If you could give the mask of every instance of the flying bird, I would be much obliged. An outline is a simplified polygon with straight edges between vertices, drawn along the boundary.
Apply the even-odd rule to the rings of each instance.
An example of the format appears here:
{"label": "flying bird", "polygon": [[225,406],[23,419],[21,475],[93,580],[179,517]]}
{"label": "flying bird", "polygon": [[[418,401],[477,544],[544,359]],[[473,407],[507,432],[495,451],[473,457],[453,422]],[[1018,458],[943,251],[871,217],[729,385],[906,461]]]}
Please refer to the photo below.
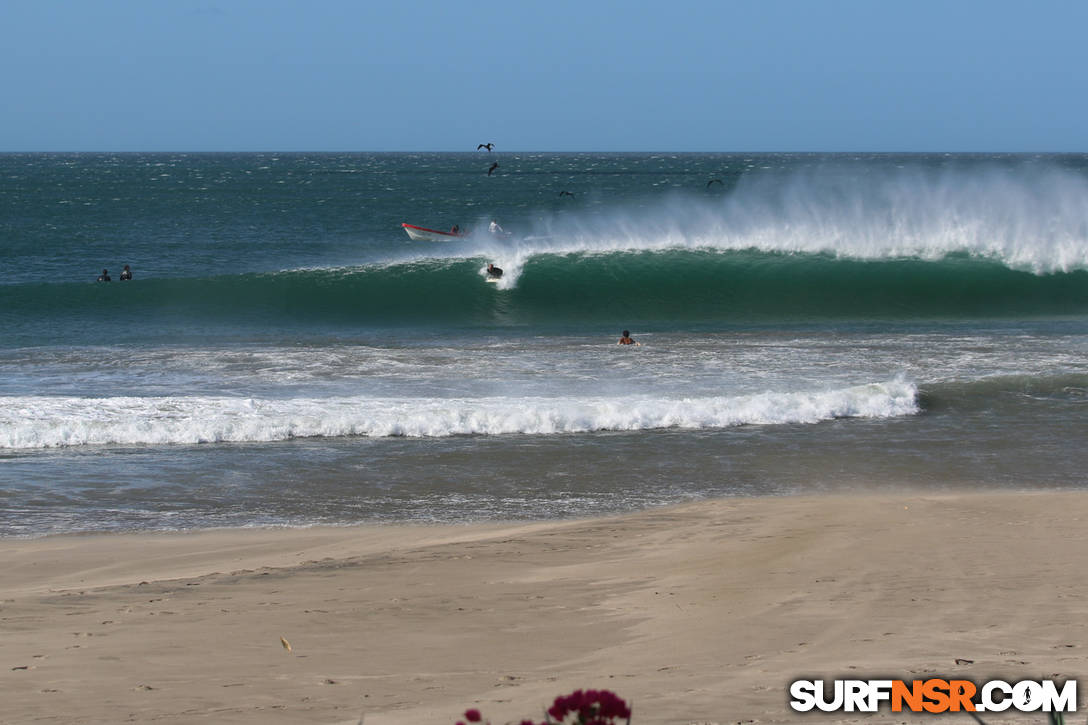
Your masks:
{"label": "flying bird", "polygon": [[714,178],[716,179],[712,179],[707,182],[706,187],[709,188],[712,184],[716,182],[724,185],[721,179],[720,179]]}
{"label": "flying bird", "polygon": [[488,176],[491,176],[493,171],[499,167],[499,165],[497,162],[493,162],[489,168],[488,172]]}
{"label": "flying bird", "polygon": [[477,150],[479,150],[483,148],[486,148],[489,152],[492,151],[494,144],[489,142],[490,143],[483,144],[479,144],[477,148]]}
{"label": "flying bird", "polygon": [[568,196],[573,197],[574,195],[573,193],[565,190],[559,192],[559,197]]}

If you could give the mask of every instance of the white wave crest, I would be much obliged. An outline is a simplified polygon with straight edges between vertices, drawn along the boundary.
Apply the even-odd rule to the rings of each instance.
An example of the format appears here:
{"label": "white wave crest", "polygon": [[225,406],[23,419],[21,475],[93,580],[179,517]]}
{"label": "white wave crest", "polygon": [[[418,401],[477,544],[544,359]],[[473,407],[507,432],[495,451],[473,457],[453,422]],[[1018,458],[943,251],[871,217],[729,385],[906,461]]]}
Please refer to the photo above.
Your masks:
{"label": "white wave crest", "polygon": [[823,254],[866,260],[902,258],[940,259],[954,253],[994,259],[1012,268],[1043,274],[1088,269],[1088,178],[1042,160],[1036,164],[950,166],[937,169],[905,162],[902,168],[855,166],[840,162],[803,170],[745,175],[731,192],[718,196],[675,192],[635,205],[605,206],[594,211],[542,214],[526,234],[501,242],[483,234],[447,251],[448,256],[485,258],[505,268],[504,287],[514,286],[524,266],[532,257],[543,254],[582,254],[685,249]]}
{"label": "white wave crest", "polygon": [[165,445],[219,442],[266,442],[308,437],[371,436],[443,437],[456,435],[547,434],[598,431],[629,431],[666,428],[709,429],[745,425],[809,423],[844,417],[883,418],[918,413],[916,385],[897,380],[832,390],[801,392],[768,392],[756,395],[679,398],[527,398],[493,397],[477,399],[391,399],[358,397],[326,399],[261,399],[221,397],[122,397],[104,398],[6,397],[0,413],[0,449],[34,449],[91,445]]}

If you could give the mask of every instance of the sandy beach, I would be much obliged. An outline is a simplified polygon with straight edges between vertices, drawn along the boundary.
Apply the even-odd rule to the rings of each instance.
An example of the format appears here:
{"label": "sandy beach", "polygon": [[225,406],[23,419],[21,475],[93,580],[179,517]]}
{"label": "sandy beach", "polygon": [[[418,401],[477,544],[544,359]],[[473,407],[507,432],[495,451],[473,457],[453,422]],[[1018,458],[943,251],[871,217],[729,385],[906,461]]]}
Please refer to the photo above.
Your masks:
{"label": "sandy beach", "polygon": [[[1088,493],[973,493],[732,499],[701,502],[609,518],[502,525],[229,530],[182,534],[66,536],[0,543],[0,723],[131,722],[453,724],[467,707],[478,707],[493,724],[540,717],[553,698],[579,688],[608,688],[632,702],[637,725],[740,722],[863,721],[862,715],[799,715],[788,708],[788,683],[797,678],[954,676],[977,681],[1076,677],[1086,671],[1088,581],[1082,572]],[[961,714],[942,716],[946,722],[970,721]],[[1039,714],[1017,721],[1043,723]]]}

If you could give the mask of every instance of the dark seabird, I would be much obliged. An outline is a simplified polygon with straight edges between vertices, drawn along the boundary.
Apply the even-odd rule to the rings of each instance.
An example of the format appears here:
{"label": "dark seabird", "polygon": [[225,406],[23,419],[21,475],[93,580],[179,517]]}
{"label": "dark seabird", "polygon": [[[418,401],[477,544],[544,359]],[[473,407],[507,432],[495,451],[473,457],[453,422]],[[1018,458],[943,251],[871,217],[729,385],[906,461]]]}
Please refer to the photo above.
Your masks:
{"label": "dark seabird", "polygon": [[707,182],[707,188],[709,188],[711,184],[715,183],[716,182],[724,185],[721,179],[714,178]]}
{"label": "dark seabird", "polygon": [[559,192],[559,197],[568,196],[573,197],[574,195],[573,193],[565,190]]}
{"label": "dark seabird", "polygon": [[488,176],[491,176],[493,171],[499,167],[499,163],[495,162],[489,167],[488,174]]}
{"label": "dark seabird", "polygon": [[494,145],[493,143],[488,143],[484,144],[479,144],[476,150],[480,150],[481,148],[485,148],[490,152],[492,149]]}

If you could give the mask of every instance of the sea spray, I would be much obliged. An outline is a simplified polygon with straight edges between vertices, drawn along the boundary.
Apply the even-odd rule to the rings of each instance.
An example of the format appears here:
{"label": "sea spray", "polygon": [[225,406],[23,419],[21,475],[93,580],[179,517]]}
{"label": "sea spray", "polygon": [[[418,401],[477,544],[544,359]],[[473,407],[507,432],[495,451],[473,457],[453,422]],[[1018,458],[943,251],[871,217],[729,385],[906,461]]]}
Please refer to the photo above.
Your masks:
{"label": "sea spray", "polygon": [[541,220],[536,241],[515,245],[516,256],[524,258],[543,253],[551,254],[692,249],[728,251],[753,250],[769,253],[829,254],[844,258],[870,260],[910,258],[938,260],[952,253],[991,258],[1008,267],[1043,274],[1088,268],[1088,182],[1083,175],[1045,164],[952,166],[935,169],[910,164],[876,173],[871,169],[838,161],[800,170],[744,174],[729,193],[716,197],[690,192],[671,192],[652,202],[636,205],[619,203],[593,213],[550,214]]}

